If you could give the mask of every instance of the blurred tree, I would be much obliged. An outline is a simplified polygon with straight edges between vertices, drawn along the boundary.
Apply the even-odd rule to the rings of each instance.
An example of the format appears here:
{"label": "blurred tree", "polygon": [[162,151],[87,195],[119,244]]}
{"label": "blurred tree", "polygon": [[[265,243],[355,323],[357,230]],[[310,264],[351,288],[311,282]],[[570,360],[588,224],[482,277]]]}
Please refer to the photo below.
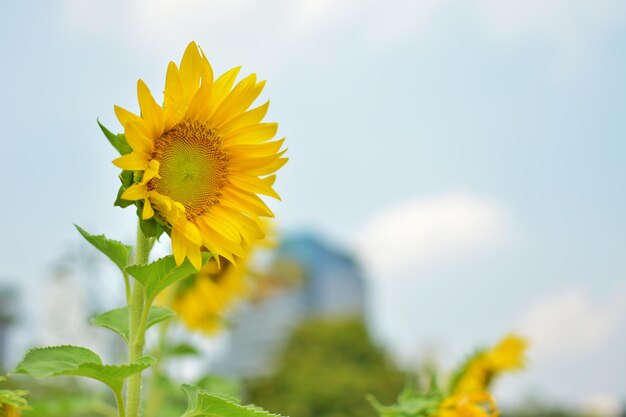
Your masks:
{"label": "blurred tree", "polygon": [[276,372],[268,377],[247,382],[247,393],[250,401],[271,411],[292,417],[375,417],[377,414],[365,398],[366,394],[372,394],[382,401],[392,402],[403,388],[406,378],[396,367],[382,349],[374,344],[362,320],[358,319],[312,319],[302,323],[294,332],[279,358]]}

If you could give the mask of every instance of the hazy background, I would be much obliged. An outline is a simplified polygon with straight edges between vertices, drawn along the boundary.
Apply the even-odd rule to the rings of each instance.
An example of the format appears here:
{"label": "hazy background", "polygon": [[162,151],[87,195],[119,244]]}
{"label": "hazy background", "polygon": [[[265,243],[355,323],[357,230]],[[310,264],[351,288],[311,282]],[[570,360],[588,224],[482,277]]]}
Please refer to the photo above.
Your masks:
{"label": "hazy background", "polygon": [[[512,329],[532,339],[531,366],[526,373],[503,381],[497,394],[507,402],[538,394],[550,401],[618,409],[626,397],[626,77],[626,3],[620,0],[534,0],[260,1],[50,0],[0,3],[1,150],[0,284],[12,283],[30,294],[53,261],[80,240],[71,223],[130,242],[134,231],[134,212],[113,207],[118,171],[110,162],[116,154],[98,130],[96,117],[115,131],[121,129],[113,115],[113,103],[137,111],[135,88],[137,77],[145,80],[157,96],[162,90],[168,60],[179,61],[187,42],[197,40],[219,73],[237,65],[269,81],[262,97],[272,99],[269,118],[280,123],[279,134],[287,136],[290,163],[280,172],[276,187],[284,201],[274,206],[282,231],[313,229],[331,242],[355,251],[366,267],[370,285],[370,316],[377,336],[406,361],[434,348],[444,363],[453,363],[478,344],[491,342]],[[24,304],[37,304],[26,295]]]}

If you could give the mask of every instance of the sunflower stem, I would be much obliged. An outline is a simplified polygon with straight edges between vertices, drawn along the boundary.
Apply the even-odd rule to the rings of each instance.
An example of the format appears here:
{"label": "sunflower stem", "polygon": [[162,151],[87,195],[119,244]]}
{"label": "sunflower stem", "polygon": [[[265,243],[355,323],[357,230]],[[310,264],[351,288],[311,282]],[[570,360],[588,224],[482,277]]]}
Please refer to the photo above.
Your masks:
{"label": "sunflower stem", "polygon": [[[133,285],[129,306],[129,363],[132,363],[142,357],[145,340],[146,323],[150,305],[146,304],[144,288],[136,281]],[[126,398],[127,406],[127,417],[140,417],[141,397],[142,380],[141,373],[137,373],[128,379]],[[139,226],[137,232],[137,238],[135,264],[143,265],[148,262],[151,248],[150,239],[145,236]]]}

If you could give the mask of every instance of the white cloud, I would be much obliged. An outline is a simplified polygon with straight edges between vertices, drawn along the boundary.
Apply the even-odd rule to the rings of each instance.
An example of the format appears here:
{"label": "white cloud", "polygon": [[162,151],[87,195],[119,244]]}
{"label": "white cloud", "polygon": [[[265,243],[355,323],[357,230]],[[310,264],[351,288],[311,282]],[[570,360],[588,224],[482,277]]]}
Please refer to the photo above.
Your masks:
{"label": "white cloud", "polygon": [[357,244],[363,257],[376,272],[410,268],[450,260],[460,256],[470,255],[503,242],[508,236],[511,230],[509,217],[504,208],[492,200],[466,193],[452,192],[427,198],[423,198],[401,203],[373,216],[364,227]]}
{"label": "white cloud", "polygon": [[595,352],[608,344],[620,321],[626,314],[626,290],[616,291],[610,299],[602,303],[594,302],[588,293],[581,288],[572,288],[540,300],[531,306],[521,317],[519,328],[521,332],[529,337],[532,342],[531,356],[537,361],[557,357],[570,357]]}

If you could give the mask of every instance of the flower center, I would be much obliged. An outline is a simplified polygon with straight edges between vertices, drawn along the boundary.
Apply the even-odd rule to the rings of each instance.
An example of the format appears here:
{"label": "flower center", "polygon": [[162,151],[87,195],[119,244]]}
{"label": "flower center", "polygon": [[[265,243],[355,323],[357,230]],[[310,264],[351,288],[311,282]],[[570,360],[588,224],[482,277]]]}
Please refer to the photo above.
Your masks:
{"label": "flower center", "polygon": [[155,143],[155,149],[152,157],[159,162],[159,173],[162,178],[154,178],[148,182],[148,190],[154,190],[182,204],[186,210],[186,216],[190,220],[202,214],[211,206],[219,201],[222,189],[225,184],[229,157],[222,149],[222,138],[218,136],[215,129],[209,128],[206,124],[196,121],[183,121],[174,126],[171,130],[164,133]]}

